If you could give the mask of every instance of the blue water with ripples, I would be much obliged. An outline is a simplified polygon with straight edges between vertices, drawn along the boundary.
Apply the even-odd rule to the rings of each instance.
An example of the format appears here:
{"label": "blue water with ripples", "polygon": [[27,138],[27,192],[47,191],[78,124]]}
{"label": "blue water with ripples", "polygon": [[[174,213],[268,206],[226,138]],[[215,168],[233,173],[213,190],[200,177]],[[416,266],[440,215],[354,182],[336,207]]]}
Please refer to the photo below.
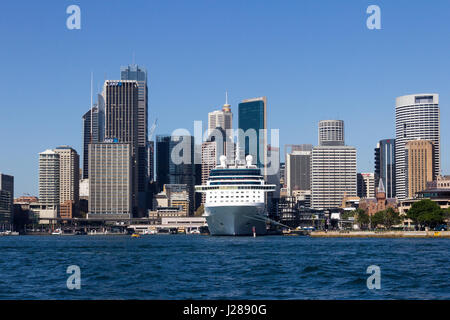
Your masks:
{"label": "blue water with ripples", "polygon": [[[450,239],[410,239],[320,238],[271,236],[254,238],[248,237],[214,237],[194,235],[156,235],[133,238],[126,236],[16,236],[0,238],[0,299],[450,299]],[[381,270],[381,290],[369,290],[366,285],[367,277],[366,270],[369,265],[378,265]],[[78,265],[81,270],[81,290],[69,290],[65,284],[69,276],[66,272],[68,265]]]}

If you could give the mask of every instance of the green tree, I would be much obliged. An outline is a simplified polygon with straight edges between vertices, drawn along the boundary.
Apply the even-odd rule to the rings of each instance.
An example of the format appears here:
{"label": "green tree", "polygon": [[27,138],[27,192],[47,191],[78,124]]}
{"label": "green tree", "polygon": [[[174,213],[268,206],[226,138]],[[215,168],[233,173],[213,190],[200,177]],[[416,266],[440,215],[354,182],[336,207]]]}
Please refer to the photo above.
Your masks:
{"label": "green tree", "polygon": [[203,204],[199,206],[195,212],[195,216],[202,216],[204,212],[204,206]]}
{"label": "green tree", "polygon": [[361,229],[363,229],[367,228],[370,222],[370,219],[368,215],[365,211],[361,209],[357,209],[356,212],[357,215],[356,220],[360,226]]}
{"label": "green tree", "polygon": [[444,216],[443,211],[438,204],[429,199],[425,199],[414,203],[408,211],[406,216],[413,221],[416,225],[420,226],[424,226],[433,227],[443,222]]}
{"label": "green tree", "polygon": [[371,217],[371,221],[372,227],[378,227],[382,225],[385,225],[385,211],[378,211]]}
{"label": "green tree", "polygon": [[385,225],[387,229],[391,229],[392,226],[400,223],[401,221],[401,219],[398,212],[397,212],[392,208],[388,208],[388,209],[384,211],[384,225]]}
{"label": "green tree", "polygon": [[346,211],[342,213],[341,217],[343,220],[347,220],[351,217],[354,217],[356,215],[356,211]]}
{"label": "green tree", "polygon": [[447,222],[448,224],[450,221],[450,208],[446,208],[448,209],[443,210],[443,220]]}

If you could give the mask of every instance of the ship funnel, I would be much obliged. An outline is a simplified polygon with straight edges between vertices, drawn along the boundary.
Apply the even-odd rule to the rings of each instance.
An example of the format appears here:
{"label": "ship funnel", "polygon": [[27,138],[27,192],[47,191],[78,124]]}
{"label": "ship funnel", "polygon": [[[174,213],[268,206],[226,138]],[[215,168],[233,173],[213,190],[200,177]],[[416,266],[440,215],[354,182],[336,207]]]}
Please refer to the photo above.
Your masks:
{"label": "ship funnel", "polygon": [[221,155],[219,159],[221,167],[226,168],[226,163],[227,157],[225,155]]}
{"label": "ship funnel", "polygon": [[253,157],[252,155],[248,155],[247,154],[246,159],[247,166],[251,166],[253,161]]}

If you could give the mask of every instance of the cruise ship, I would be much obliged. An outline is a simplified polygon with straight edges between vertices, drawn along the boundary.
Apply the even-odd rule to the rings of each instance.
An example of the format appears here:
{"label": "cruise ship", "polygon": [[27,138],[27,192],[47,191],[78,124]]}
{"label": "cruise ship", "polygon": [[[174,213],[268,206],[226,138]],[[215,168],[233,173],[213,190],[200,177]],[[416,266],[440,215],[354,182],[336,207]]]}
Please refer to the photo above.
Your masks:
{"label": "cruise ship", "polygon": [[197,192],[202,192],[206,194],[205,207],[205,215],[209,230],[211,235],[229,235],[234,236],[247,235],[251,235],[255,232],[258,236],[267,233],[266,221],[267,223],[266,197],[266,193],[275,191],[276,186],[265,184],[264,178],[261,174],[261,170],[252,164],[253,159],[251,155],[247,156],[245,161],[241,161],[238,156],[233,164],[226,164],[226,156],[222,155],[220,158],[220,164],[216,168],[211,170],[209,177],[205,185],[195,187]]}

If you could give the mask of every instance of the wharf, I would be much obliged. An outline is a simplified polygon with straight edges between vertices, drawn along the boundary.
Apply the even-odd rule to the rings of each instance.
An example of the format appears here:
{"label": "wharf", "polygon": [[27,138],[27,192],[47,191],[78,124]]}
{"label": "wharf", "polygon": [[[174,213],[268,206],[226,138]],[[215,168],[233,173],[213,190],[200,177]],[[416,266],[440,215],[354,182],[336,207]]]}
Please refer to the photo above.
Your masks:
{"label": "wharf", "polygon": [[450,238],[450,231],[327,231],[329,232],[321,231],[315,231],[310,233],[310,237],[326,237],[331,238],[335,237],[350,238]]}

